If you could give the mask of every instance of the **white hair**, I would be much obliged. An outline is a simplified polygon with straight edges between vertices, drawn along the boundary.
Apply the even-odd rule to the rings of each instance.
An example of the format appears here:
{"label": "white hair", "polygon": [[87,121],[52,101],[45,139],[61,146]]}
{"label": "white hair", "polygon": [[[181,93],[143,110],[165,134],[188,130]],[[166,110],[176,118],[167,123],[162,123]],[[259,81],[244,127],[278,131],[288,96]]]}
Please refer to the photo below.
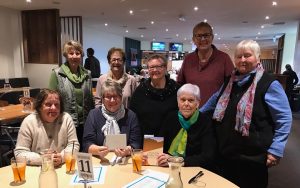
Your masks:
{"label": "white hair", "polygon": [[196,85],[194,85],[189,83],[187,84],[182,85],[178,91],[177,92],[177,98],[179,98],[182,93],[188,93],[193,95],[198,100],[200,100],[200,90],[198,86]]}
{"label": "white hair", "polygon": [[261,52],[259,44],[256,41],[252,40],[244,40],[240,42],[239,42],[236,47],[234,55],[236,57],[238,53],[242,50],[247,49],[251,50],[254,54],[257,60],[258,58],[259,60]]}

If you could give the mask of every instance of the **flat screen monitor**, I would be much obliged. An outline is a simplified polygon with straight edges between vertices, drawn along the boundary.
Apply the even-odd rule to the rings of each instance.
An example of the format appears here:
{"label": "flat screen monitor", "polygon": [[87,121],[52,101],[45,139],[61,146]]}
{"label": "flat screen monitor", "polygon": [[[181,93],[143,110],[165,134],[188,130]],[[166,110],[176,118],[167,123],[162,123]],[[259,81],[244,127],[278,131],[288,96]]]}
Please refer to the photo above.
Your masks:
{"label": "flat screen monitor", "polygon": [[163,42],[152,42],[151,45],[151,50],[161,51],[165,51],[165,43]]}
{"label": "flat screen monitor", "polygon": [[169,51],[183,51],[183,44],[181,43],[169,43]]}

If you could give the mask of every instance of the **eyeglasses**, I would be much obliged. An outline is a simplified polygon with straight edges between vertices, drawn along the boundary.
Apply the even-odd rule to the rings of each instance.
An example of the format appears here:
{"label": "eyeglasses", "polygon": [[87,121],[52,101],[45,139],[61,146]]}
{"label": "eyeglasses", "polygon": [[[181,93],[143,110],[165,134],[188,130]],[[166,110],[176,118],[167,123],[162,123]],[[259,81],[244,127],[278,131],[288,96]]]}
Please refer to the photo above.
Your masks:
{"label": "eyeglasses", "polygon": [[213,35],[211,33],[206,33],[202,34],[195,34],[194,37],[198,40],[205,39],[203,40],[208,39]]}
{"label": "eyeglasses", "polygon": [[103,98],[107,101],[112,101],[110,100],[114,99],[114,101],[116,101],[120,99],[120,96],[116,95],[112,95],[114,96],[104,96]]}
{"label": "eyeglasses", "polygon": [[118,62],[123,63],[123,59],[117,58],[119,59],[112,59],[109,61],[114,62]]}
{"label": "eyeglasses", "polygon": [[166,66],[162,65],[157,65],[155,66],[150,66],[147,68],[151,71],[156,70],[154,69],[160,70]]}

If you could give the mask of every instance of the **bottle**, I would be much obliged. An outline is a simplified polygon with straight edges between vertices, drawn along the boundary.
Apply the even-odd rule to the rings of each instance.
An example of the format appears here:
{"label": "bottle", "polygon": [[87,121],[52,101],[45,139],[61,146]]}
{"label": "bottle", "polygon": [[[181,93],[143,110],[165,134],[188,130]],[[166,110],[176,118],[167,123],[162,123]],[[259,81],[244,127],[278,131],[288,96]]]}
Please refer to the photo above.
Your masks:
{"label": "bottle", "polygon": [[50,154],[43,154],[42,157],[42,162],[41,171],[39,177],[39,188],[58,188],[58,185],[57,174],[54,168],[52,157],[54,155]]}
{"label": "bottle", "polygon": [[174,156],[169,158],[168,158],[167,162],[168,162],[170,174],[169,172],[169,178],[166,184],[166,188],[183,188],[183,184],[181,178],[180,171],[182,164],[183,166],[184,159],[181,157]]}

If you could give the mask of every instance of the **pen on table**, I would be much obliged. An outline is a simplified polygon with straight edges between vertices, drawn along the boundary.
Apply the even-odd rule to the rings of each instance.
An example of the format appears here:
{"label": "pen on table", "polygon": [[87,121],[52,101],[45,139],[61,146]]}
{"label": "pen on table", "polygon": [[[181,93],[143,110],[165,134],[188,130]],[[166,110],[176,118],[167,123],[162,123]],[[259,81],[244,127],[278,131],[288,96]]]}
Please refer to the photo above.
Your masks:
{"label": "pen on table", "polygon": [[196,179],[204,175],[205,174],[201,171],[198,173],[188,181],[189,184],[193,183]]}

